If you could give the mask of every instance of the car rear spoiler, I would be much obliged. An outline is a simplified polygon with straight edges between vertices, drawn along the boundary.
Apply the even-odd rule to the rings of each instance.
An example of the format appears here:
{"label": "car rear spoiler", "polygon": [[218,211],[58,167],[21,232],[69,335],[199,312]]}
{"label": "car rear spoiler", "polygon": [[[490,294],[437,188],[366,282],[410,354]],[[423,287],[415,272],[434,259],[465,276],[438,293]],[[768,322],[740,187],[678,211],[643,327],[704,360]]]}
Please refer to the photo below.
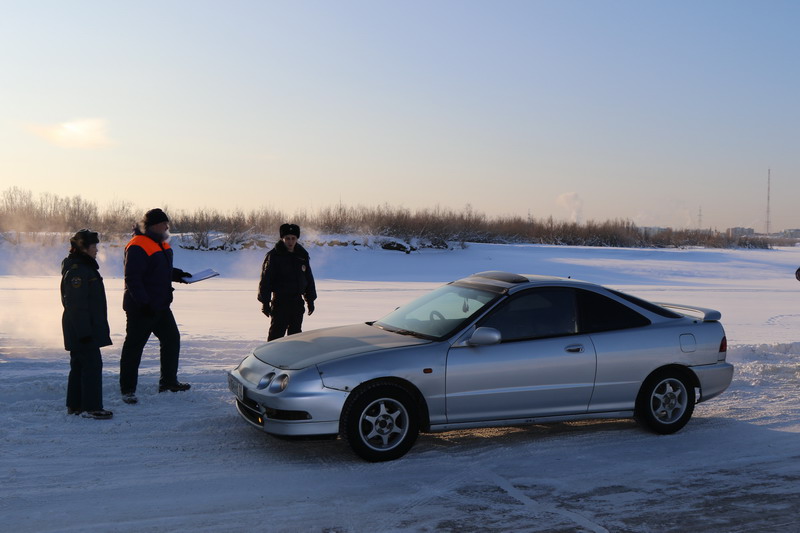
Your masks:
{"label": "car rear spoiler", "polygon": [[659,302],[655,302],[660,306],[678,311],[682,314],[686,314],[687,311],[690,314],[697,314],[701,315],[703,321],[719,321],[721,318],[721,313],[716,310],[706,308],[676,304]]}

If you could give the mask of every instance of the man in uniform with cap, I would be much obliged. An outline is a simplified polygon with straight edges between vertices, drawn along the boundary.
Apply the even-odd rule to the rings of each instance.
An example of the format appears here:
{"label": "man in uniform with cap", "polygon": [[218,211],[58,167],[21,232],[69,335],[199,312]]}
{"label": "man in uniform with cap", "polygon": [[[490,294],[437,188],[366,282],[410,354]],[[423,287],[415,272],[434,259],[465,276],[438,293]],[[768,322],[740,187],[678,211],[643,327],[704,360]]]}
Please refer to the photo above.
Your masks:
{"label": "man in uniform with cap", "polygon": [[179,382],[177,378],[180,344],[180,334],[170,306],[173,299],[172,282],[188,283],[183,279],[192,275],[173,267],[173,251],[168,242],[169,219],[163,210],[157,208],[148,211],[134,229],[134,236],[126,246],[124,258],[124,282],[123,308],[126,314],[126,335],[120,358],[120,389],[125,403],[135,404],[138,400],[135,394],[138,380],[138,371],[144,347],[152,333],[160,340],[160,371],[159,392],[170,391],[174,392],[190,390],[190,384]]}
{"label": "man in uniform with cap", "polygon": [[267,253],[263,263],[258,295],[258,299],[262,305],[262,312],[268,317],[272,317],[268,335],[268,341],[301,332],[304,310],[304,299],[308,309],[309,316],[314,312],[316,295],[314,278],[311,270],[308,252],[297,242],[300,235],[299,225],[286,223],[280,226],[280,239],[273,248]]}
{"label": "man in uniform with cap", "polygon": [[103,409],[102,388],[102,361],[100,348],[112,344],[107,316],[107,303],[103,280],[99,273],[99,267],[96,259],[99,241],[98,234],[86,229],[77,232],[70,240],[71,247],[68,255],[62,263],[61,298],[63,307],[62,326],[65,349],[70,352],[70,370],[68,379],[66,405],[67,413],[95,419],[111,419],[113,412]]}

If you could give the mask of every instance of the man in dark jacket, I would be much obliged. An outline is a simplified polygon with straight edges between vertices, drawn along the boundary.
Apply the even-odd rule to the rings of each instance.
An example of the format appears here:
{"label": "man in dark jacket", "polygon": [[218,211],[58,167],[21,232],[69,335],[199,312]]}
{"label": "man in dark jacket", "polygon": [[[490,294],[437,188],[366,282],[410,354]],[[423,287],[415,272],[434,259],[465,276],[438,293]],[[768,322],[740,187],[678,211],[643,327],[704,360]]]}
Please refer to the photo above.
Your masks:
{"label": "man in dark jacket", "polygon": [[168,242],[169,219],[162,209],[155,208],[147,212],[134,230],[134,235],[125,248],[123,309],[126,313],[126,336],[120,357],[120,387],[124,403],[135,404],[138,400],[135,395],[138,379],[138,371],[144,347],[152,333],[160,340],[160,355],[161,373],[158,392],[170,391],[175,392],[191,389],[189,383],[180,383],[177,378],[180,344],[180,334],[170,306],[173,299],[172,281],[186,283],[185,278],[191,275],[173,266],[173,251]]}
{"label": "man in dark jacket", "polygon": [[99,267],[96,261],[98,234],[86,229],[77,232],[70,240],[71,248],[68,256],[62,261],[61,299],[63,307],[62,326],[65,349],[70,352],[70,371],[68,379],[66,404],[68,414],[82,414],[85,418],[106,419],[112,418],[112,412],[103,409],[102,390],[102,361],[100,347],[112,345],[107,318],[107,304],[103,280],[99,273]]}
{"label": "man in dark jacket", "polygon": [[280,226],[280,240],[267,254],[263,263],[258,298],[262,305],[262,312],[268,317],[272,317],[268,335],[268,341],[301,332],[304,309],[303,298],[308,306],[309,317],[314,311],[314,302],[316,298],[315,284],[309,261],[309,254],[297,241],[300,235],[300,227],[294,224],[284,224]]}

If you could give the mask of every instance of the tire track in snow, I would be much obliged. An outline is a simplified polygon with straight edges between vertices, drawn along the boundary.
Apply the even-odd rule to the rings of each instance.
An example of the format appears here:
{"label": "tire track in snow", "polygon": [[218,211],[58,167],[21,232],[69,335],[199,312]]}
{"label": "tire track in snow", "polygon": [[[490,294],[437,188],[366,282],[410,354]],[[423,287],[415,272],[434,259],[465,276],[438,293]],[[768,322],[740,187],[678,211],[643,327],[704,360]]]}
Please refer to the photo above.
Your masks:
{"label": "tire track in snow", "polygon": [[[800,314],[784,314],[780,315],[776,315],[771,317],[765,321],[765,325],[776,325],[780,324],[783,325],[787,324],[781,324],[787,320],[785,319],[795,319],[792,321],[796,321],[799,317],[800,319]],[[793,327],[796,324],[792,324]]]}
{"label": "tire track in snow", "polygon": [[503,490],[509,495],[531,510],[535,513],[542,514],[546,513],[559,515],[563,518],[589,530],[598,533],[609,533],[607,529],[579,514],[550,505],[539,503],[531,499],[523,492],[517,488],[507,479],[494,472],[488,470],[482,469],[485,478],[495,484]]}

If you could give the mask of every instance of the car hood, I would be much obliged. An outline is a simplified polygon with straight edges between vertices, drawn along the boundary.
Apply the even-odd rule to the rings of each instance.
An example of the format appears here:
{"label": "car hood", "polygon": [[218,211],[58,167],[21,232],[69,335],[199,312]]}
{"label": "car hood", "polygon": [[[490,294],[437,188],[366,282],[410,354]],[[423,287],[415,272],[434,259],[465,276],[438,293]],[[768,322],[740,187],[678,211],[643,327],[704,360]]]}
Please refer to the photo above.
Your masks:
{"label": "car hood", "polygon": [[274,340],[255,349],[253,355],[263,362],[280,369],[299,369],[340,358],[384,349],[397,348],[428,343],[432,341],[387,331],[365,324],[350,325],[309,331]]}

